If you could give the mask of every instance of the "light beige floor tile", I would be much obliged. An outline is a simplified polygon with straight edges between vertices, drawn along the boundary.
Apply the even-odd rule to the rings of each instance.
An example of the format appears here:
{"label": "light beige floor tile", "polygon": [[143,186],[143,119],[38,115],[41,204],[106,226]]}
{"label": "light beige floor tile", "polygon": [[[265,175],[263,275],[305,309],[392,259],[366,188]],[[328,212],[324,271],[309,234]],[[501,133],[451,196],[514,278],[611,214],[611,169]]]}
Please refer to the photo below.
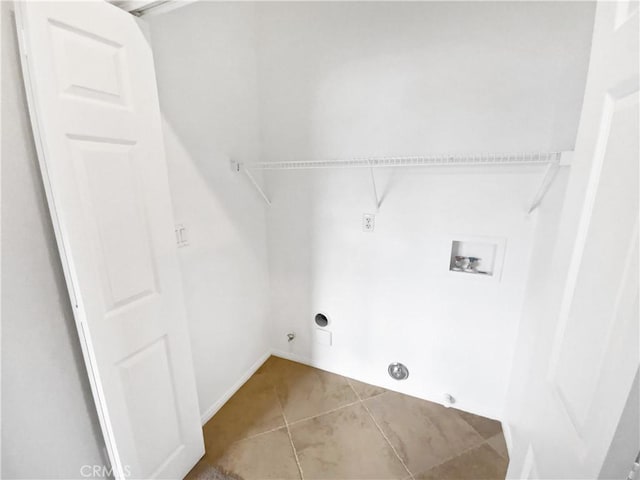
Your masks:
{"label": "light beige floor tile", "polygon": [[445,461],[474,446],[480,444],[483,440],[473,428],[459,417],[455,411],[430,402],[393,392],[387,392],[381,395],[368,399],[365,403],[391,443],[412,473],[425,471],[434,466]]}
{"label": "light beige floor tile", "polygon": [[416,475],[415,480],[504,480],[507,469],[507,460],[500,456],[489,446],[485,443],[421,474]]}
{"label": "light beige floor tile", "polygon": [[207,452],[215,453],[232,443],[250,436],[284,426],[284,420],[274,388],[260,375],[254,375],[240,389],[203,428]]}
{"label": "light beige floor tile", "polygon": [[215,455],[207,452],[205,459],[209,463],[223,468],[240,476],[245,480],[255,480],[275,479],[284,480],[300,478],[299,472],[289,437],[285,428],[280,429],[239,441],[227,446],[222,451]]}
{"label": "light beige floor tile", "polygon": [[279,359],[270,366],[269,374],[273,380],[286,417],[289,423],[314,416],[357,401],[357,396],[344,377],[286,360]]}
{"label": "light beige floor tile", "polygon": [[255,376],[260,376],[263,380],[267,381],[273,385],[272,372],[274,369],[277,370],[280,364],[283,360],[278,357],[270,356],[258,369],[254,375]]}
{"label": "light beige floor tile", "polygon": [[459,410],[455,410],[458,414],[478,432],[483,438],[487,439],[498,434],[502,434],[502,429],[501,424],[499,421],[483,417]]}
{"label": "light beige floor tile", "polygon": [[274,385],[279,380],[288,375],[298,372],[302,372],[306,370],[316,370],[315,368],[296,362],[279,357],[274,356],[270,356],[258,370],[256,373],[260,373],[266,376]]}
{"label": "light beige floor tile", "polygon": [[297,422],[290,426],[306,479],[348,479],[407,478],[407,472],[365,409],[357,401],[361,397],[390,441],[413,473],[424,472],[420,478],[436,478],[443,480],[504,478],[508,459],[500,424],[495,421],[403,395],[276,357],[270,357],[204,428],[207,456],[187,478],[198,480],[192,475],[203,469],[204,462],[240,475],[247,480],[276,478],[280,479],[299,478],[299,473],[281,410],[281,404],[290,422]]}
{"label": "light beige floor tile", "polygon": [[407,472],[366,411],[361,404],[356,404],[291,426],[291,433],[305,480],[309,479],[405,479]]}
{"label": "light beige floor tile", "polygon": [[501,433],[492,437],[487,440],[487,444],[491,446],[499,454],[505,459],[509,459],[508,451],[505,440],[504,435]]}
{"label": "light beige floor tile", "polygon": [[386,389],[365,383],[352,379],[348,379],[348,381],[361,399],[366,399],[383,393],[387,391]]}

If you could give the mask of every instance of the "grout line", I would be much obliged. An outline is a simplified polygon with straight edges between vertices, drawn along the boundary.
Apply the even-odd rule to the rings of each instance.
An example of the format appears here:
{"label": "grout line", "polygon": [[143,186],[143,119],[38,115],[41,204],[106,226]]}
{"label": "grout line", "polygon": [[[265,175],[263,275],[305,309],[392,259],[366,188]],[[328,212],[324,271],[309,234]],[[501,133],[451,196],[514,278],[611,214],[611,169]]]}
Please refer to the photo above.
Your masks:
{"label": "grout line", "polygon": [[369,415],[377,428],[388,444],[409,475],[410,480],[415,480],[415,477],[399,454],[395,447],[392,444],[389,439],[380,426],[374,417],[369,409],[363,401],[360,402]]}
{"label": "grout line", "polygon": [[286,425],[282,425],[278,427],[277,427],[250,435],[242,438],[233,443],[241,442],[242,441],[255,438],[269,433],[272,433],[279,430],[286,428]]}
{"label": "grout line", "polygon": [[362,399],[358,392],[356,391],[351,382],[349,378],[345,377],[349,386],[354,393],[358,399],[359,402],[362,402]]}
{"label": "grout line", "polygon": [[[347,381],[349,385],[354,392],[358,398],[360,403],[363,407],[374,423],[376,427],[379,431],[407,472],[411,480],[415,480],[414,476],[398,453],[396,449],[392,444],[389,439],[380,426],[374,417],[362,398],[352,385],[350,381]],[[377,394],[373,397],[378,396]]]}
{"label": "grout line", "polygon": [[429,467],[428,471],[435,468],[440,466],[458,457],[484,445],[485,444],[491,448],[491,444],[490,446],[484,438],[483,441],[479,443],[469,447],[447,458],[440,462]]}
{"label": "grout line", "polygon": [[385,390],[385,391],[378,393],[375,394],[370,396],[365,399],[362,399],[364,400],[362,401],[371,399],[376,398],[388,392],[389,392],[389,390]]}
{"label": "grout line", "polygon": [[301,480],[304,480],[304,476],[303,472],[297,452],[297,451],[293,442],[290,430],[288,426],[287,427],[287,432],[291,445],[294,455],[295,459],[300,475]]}
{"label": "grout line", "polygon": [[[438,463],[433,465],[429,467],[428,471],[432,469],[442,465],[460,456],[472,450],[480,447],[486,443],[490,448],[492,446],[488,444],[487,440],[478,433],[475,428],[458,415],[459,418],[469,425],[479,438],[481,441],[478,443],[472,445],[461,451],[457,452],[453,455],[447,457]],[[433,422],[429,419],[426,420],[433,425]],[[423,471],[419,473],[424,473]]]}
{"label": "grout line", "polygon": [[496,436],[501,435],[504,440],[504,433],[501,427],[500,433],[495,434],[489,438],[485,438],[480,432],[478,428],[477,428],[463,417],[462,415],[458,414],[458,417],[462,420],[469,426],[484,440],[484,443],[486,443],[497,453],[502,457],[504,458],[504,456],[499,452],[490,444],[489,445],[488,440],[495,437]]}
{"label": "grout line", "polygon": [[362,399],[361,397],[353,386],[351,382],[352,380],[360,383],[364,383],[348,377],[344,377],[347,381],[349,385],[359,399],[363,400],[361,401],[372,399],[391,391],[383,387],[375,386],[377,385],[367,384],[381,389],[383,390],[383,391],[370,396],[365,399]]}
{"label": "grout line", "polygon": [[294,455],[298,470],[299,470],[301,480],[304,480],[303,472],[295,446],[293,442],[292,436],[290,431],[289,424],[284,411],[284,408],[277,393],[276,387],[272,386],[281,410],[282,415],[284,420],[286,429]]}
{"label": "grout line", "polygon": [[499,451],[498,451],[496,447],[490,443],[489,444],[489,440],[491,440],[498,436],[501,436],[503,440],[506,443],[503,432],[492,436],[486,439],[485,440],[486,443],[503,458],[506,460],[509,460],[508,454],[508,450],[507,453],[507,457],[506,457]]}
{"label": "grout line", "polygon": [[300,419],[293,422],[289,423],[289,425],[295,425],[301,422],[310,420],[323,416],[327,414],[333,413],[344,408],[346,408],[357,404],[361,401],[359,400],[355,400],[357,401],[352,402],[318,414]]}

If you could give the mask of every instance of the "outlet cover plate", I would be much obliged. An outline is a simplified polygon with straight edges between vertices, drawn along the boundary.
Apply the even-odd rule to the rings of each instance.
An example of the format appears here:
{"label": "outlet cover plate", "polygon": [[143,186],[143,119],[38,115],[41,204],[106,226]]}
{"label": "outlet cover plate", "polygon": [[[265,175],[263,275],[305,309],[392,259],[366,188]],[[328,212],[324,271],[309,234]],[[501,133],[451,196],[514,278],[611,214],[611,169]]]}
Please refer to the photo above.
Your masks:
{"label": "outlet cover plate", "polygon": [[373,214],[364,214],[363,217],[362,227],[364,232],[373,232],[375,228],[375,215]]}
{"label": "outlet cover plate", "polygon": [[318,344],[326,346],[331,346],[332,344],[332,334],[330,331],[317,328],[316,327],[315,335],[315,339]]}

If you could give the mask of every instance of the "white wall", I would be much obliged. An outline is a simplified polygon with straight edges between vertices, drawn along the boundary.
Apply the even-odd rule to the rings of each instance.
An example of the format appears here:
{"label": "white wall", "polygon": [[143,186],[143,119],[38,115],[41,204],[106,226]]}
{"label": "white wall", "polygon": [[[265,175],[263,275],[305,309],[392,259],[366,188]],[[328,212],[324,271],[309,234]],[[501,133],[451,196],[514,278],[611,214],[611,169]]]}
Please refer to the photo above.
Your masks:
{"label": "white wall", "polygon": [[82,356],[39,171],[26,105],[18,54],[12,2],[1,2],[2,30],[2,259],[2,452],[2,478],[53,479],[79,478],[82,465],[103,465],[103,442]]}
{"label": "white wall", "polygon": [[[524,216],[526,204],[537,189],[542,170],[484,169],[481,174],[458,170],[379,172],[380,187],[386,194],[373,234],[361,232],[362,213],[373,213],[367,171],[272,173],[268,177],[274,205],[269,212],[269,244],[273,307],[273,342],[278,350],[322,367],[440,402],[445,391],[456,396],[460,408],[501,419],[537,218]],[[569,150],[573,148],[586,74],[593,10],[588,3],[551,3],[320,2],[259,5],[259,75],[263,156],[267,160],[303,159],[365,155]],[[507,244],[501,282],[457,277],[447,271],[450,241],[457,234],[503,237]],[[323,311],[331,317],[335,344],[329,349],[313,342],[313,313]],[[387,363],[398,360],[408,365],[412,374],[405,383],[392,382],[386,374]],[[289,345],[284,334],[295,330],[298,340]],[[549,209],[559,207],[558,198],[547,200]]]}
{"label": "white wall", "polygon": [[205,419],[212,415],[225,399],[226,395],[251,367],[270,350],[266,318],[269,310],[265,215],[261,201],[245,183],[245,179],[231,172],[228,157],[256,161],[259,157],[259,138],[254,5],[199,2],[166,14],[149,17],[164,131],[175,220],[186,227],[189,246],[179,249],[201,412]]}
{"label": "white wall", "polygon": [[[494,170],[494,174],[459,172],[455,175],[419,170],[399,173],[393,178],[372,234],[361,231],[362,212],[372,212],[367,171],[341,172],[330,174],[282,174],[274,187],[274,207],[270,217],[275,344],[280,351],[291,352],[323,368],[441,402],[446,391],[458,399],[458,407],[493,417],[500,417],[517,328],[532,233],[537,223],[524,215],[526,201],[534,193],[536,176],[529,177],[509,170]],[[507,246],[501,282],[448,272],[451,242],[462,234],[506,238]],[[329,349],[313,342],[313,315],[319,310],[330,316],[334,345]],[[389,379],[385,370],[391,361],[403,361],[412,372],[408,380],[400,384]],[[298,335],[295,345],[287,345],[285,332],[294,330]]]}
{"label": "white wall", "polygon": [[266,159],[332,156],[470,152],[531,151],[572,148],[575,136],[586,70],[593,7],[581,2],[296,2],[259,4],[259,41],[261,122]]}
{"label": "white wall", "polygon": [[[150,19],[166,137],[176,221],[186,225],[191,246],[180,250],[202,413],[211,412],[237,380],[269,347],[324,368],[439,401],[445,391],[454,395],[463,409],[501,418],[537,217],[524,216],[526,205],[539,185],[541,168],[378,172],[379,188],[385,197],[374,234],[361,232],[361,215],[373,209],[366,171],[272,173],[265,178],[274,203],[265,220],[263,205],[244,178],[230,174],[228,156],[242,161],[447,152],[572,150],[583,93],[593,8],[582,3],[384,3],[200,3]],[[458,235],[499,237],[507,244],[500,282],[457,277],[447,271],[450,243]],[[329,314],[335,345],[328,350],[314,343],[312,317],[317,310]],[[397,359],[410,365],[411,378],[401,385],[387,380],[386,365]],[[291,330],[299,335],[292,345],[285,340]]]}

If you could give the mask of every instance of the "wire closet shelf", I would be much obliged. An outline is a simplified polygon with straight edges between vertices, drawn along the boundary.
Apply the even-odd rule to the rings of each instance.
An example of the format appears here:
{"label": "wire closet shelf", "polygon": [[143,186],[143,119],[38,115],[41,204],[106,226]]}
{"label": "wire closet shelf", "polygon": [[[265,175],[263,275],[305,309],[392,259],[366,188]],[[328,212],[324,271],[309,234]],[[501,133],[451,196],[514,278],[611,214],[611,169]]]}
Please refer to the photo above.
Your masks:
{"label": "wire closet shelf", "polygon": [[244,164],[245,168],[261,170],[315,169],[320,168],[363,168],[396,167],[445,166],[478,166],[501,165],[542,165],[561,161],[562,152],[535,152],[530,153],[480,154],[443,154],[423,156],[395,156],[373,157],[358,157],[343,159],[334,159],[303,161],[291,161],[257,162]]}
{"label": "wire closet shelf", "polygon": [[527,211],[531,213],[539,206],[553,181],[560,166],[570,164],[572,152],[533,152],[535,153],[472,154],[441,154],[421,156],[358,157],[343,159],[334,159],[303,161],[281,161],[244,163],[231,160],[232,171],[245,173],[250,182],[263,199],[267,205],[271,206],[271,201],[256,179],[252,174],[250,170],[284,170],[307,169],[349,168],[369,168],[372,190],[376,211],[380,208],[381,201],[378,194],[374,172],[374,168],[387,167],[431,167],[500,166],[530,166],[541,165],[546,166],[541,183]]}

